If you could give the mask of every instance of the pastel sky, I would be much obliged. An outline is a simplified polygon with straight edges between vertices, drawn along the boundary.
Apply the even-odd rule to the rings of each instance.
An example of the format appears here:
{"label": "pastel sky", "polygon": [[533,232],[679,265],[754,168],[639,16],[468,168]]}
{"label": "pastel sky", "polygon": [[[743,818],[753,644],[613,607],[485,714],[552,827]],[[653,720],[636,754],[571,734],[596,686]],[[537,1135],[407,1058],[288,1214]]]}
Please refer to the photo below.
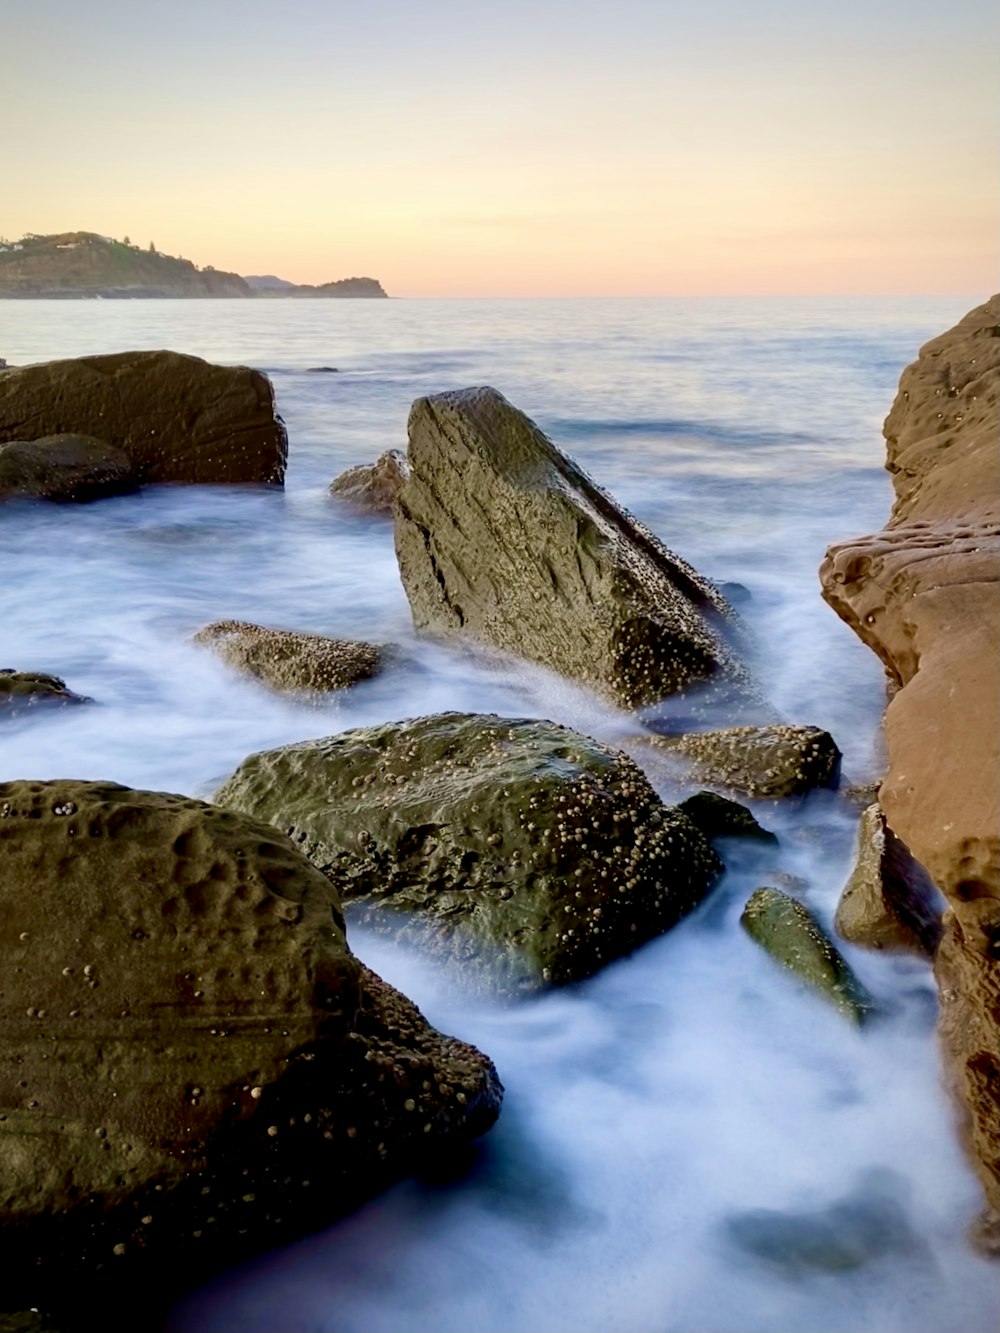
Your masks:
{"label": "pastel sky", "polygon": [[994,93],[1000,5],[986,0],[479,0],[0,0],[0,235],[84,229],[130,239],[219,268],[317,282],[350,275],[376,275],[394,296],[502,296],[984,292],[997,287],[1000,181]]}

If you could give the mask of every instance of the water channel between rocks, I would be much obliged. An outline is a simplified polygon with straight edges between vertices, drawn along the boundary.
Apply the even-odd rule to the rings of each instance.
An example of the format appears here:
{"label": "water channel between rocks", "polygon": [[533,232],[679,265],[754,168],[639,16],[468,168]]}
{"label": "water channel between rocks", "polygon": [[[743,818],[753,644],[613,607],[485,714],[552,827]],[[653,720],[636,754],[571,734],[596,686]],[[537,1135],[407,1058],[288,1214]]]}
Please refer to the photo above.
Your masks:
{"label": "water channel between rocks", "polygon": [[[820,600],[816,570],[827,543],[880,527],[891,505],[879,430],[904,363],[977,299],[965,296],[904,301],[0,302],[0,352],[11,364],[129,348],[166,347],[267,371],[290,435],[286,491],[163,487],[78,508],[11,503],[0,514],[0,552],[8,573],[0,598],[0,665],[55,672],[98,706],[11,722],[0,736],[2,778],[96,778],[207,797],[249,752],[357,726],[449,709],[552,718],[614,744],[630,722],[583,691],[531,667],[417,641],[396,570],[390,525],[337,508],[325,491],[334,474],[405,442],[406,410],[419,394],[484,382],[502,390],[670,546],[710,577],[745,584],[760,679],[785,717],[829,728],[842,748],[849,779],[877,776],[882,668]],[[321,1235],[219,1280],[174,1311],[176,1333],[426,1333],[449,1330],[508,1333],[992,1333],[1000,1314],[995,1268],[968,1251],[963,1230],[980,1202],[939,1083],[933,980],[922,962],[844,949],[888,1016],[860,1032],[782,973],[738,928],[741,906],[757,884],[787,882],[828,923],[850,865],[856,812],[827,793],[793,807],[755,806],[780,849],[725,845],[726,879],[682,926],[582,985],[511,1007],[463,994],[419,957],[354,928],[350,944],[363,960],[416,1001],[436,1027],[474,1042],[493,1057],[508,1091],[501,1119],[465,1175],[449,1183],[405,1182]],[[223,617],[402,645],[399,663],[326,708],[307,707],[269,694],[190,643],[198,626]],[[646,768],[665,799],[686,793],[664,768]]]}

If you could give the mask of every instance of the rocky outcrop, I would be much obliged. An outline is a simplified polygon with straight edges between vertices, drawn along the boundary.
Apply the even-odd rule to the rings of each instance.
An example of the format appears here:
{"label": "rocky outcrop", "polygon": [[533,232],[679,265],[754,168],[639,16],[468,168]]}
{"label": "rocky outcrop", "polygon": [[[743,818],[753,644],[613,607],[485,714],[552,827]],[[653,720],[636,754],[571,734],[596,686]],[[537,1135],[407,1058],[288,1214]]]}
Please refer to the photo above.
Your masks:
{"label": "rocky outcrop", "polygon": [[888,766],[878,797],[888,823],[926,869],[950,902],[936,964],[942,1000],[941,1032],[952,1082],[958,1092],[990,1209],[981,1232],[1000,1250],[1000,1015],[997,973],[1000,962],[1000,692],[996,689],[1000,659],[1000,454],[1000,298],[994,297],[926,346],[904,374],[885,428],[896,499],[885,530],[831,548],[821,569],[824,597],[885,663],[898,687],[887,708],[884,724]]}
{"label": "rocky outcrop", "polygon": [[92,436],[63,433],[29,441],[16,440],[0,444],[0,502],[14,498],[34,498],[62,502],[85,502],[112,495],[129,493],[137,489],[138,483],[127,455],[120,449]]}
{"label": "rocky outcrop", "polygon": [[44,363],[0,371],[0,442],[34,440],[65,432],[95,436],[125,454],[138,482],[236,483],[258,482],[279,484],[283,481],[288,442],[282,421],[275,415],[272,384],[256,370],[215,366],[196,357],[165,351],[121,353]]}
{"label": "rocky outcrop", "polygon": [[834,924],[839,934],[852,943],[875,949],[904,949],[933,956],[941,933],[941,915],[937,903],[937,892],[930,878],[888,826],[879,805],[873,804],[866,809],[859,824],[856,861],[837,908]]}
{"label": "rocky outcrop", "polygon": [[463,979],[490,991],[513,994],[580,979],[670,927],[702,899],[722,866],[706,841],[684,814],[663,804],[629,757],[551,722],[449,713],[332,736],[250,756],[216,795],[216,802],[270,821],[292,837],[375,929],[413,938],[461,970]]}
{"label": "rocky outcrop", "polygon": [[269,628],[241,621],[227,620],[209,624],[196,633],[194,641],[210,647],[233,667],[260,680],[274,690],[325,693],[344,689],[377,673],[381,665],[383,650],[380,646],[360,641],[335,639],[296,631]]}
{"label": "rocky outcrop", "polygon": [[393,449],[385,452],[372,465],[360,465],[349,469],[333,480],[329,489],[331,495],[361,511],[391,514],[398,496],[409,475],[409,465],[405,456],[401,451]]}
{"label": "rocky outcrop", "polygon": [[754,891],[747,903],[740,922],[751,937],[778,961],[855,1023],[860,1025],[876,1011],[874,1001],[813,915],[800,903],[777,889],[764,886]]}
{"label": "rocky outcrop", "polygon": [[524,415],[492,388],[475,388],[416,400],[409,415],[409,478],[399,495],[395,513],[395,541],[401,576],[417,629],[441,635],[465,635],[534,661],[588,685],[628,708],[652,704],[671,694],[698,692],[758,711],[763,707],[728,639],[737,619],[719,590],[626,513]]}
{"label": "rocky outcrop", "polygon": [[646,734],[630,737],[630,741],[652,745],[679,757],[702,779],[754,798],[781,798],[800,794],[818,788],[834,786],[839,778],[841,753],[829,733],[817,727],[781,724],[770,726],[743,726],[674,735]]}
{"label": "rocky outcrop", "polygon": [[170,1293],[216,1267],[325,1223],[432,1153],[487,1129],[499,1111],[500,1087],[491,1064],[473,1048],[432,1031],[412,1005],[362,967],[347,948],[339,902],[329,881],[269,825],[184,797],[132,790],[107,783],[57,781],[0,784],[5,962],[0,1008],[0,1218],[5,1258],[5,1301],[38,1305],[39,1291],[79,1301],[81,1286],[105,1283],[110,1297],[120,1301],[129,1281],[152,1279],[148,1298]]}
{"label": "rocky outcrop", "polygon": [[28,711],[92,702],[88,698],[70,691],[61,678],[44,673],[34,672],[19,672],[9,668],[0,669],[0,719],[14,717]]}

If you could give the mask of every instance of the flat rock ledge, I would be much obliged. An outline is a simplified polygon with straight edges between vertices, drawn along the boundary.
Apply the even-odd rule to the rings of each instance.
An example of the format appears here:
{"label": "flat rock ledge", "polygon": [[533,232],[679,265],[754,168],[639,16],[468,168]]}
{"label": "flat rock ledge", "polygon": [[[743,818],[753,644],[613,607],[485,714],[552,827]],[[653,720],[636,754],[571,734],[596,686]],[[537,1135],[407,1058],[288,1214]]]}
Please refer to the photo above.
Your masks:
{"label": "flat rock ledge", "polygon": [[361,641],[338,639],[296,631],[270,628],[236,620],[223,620],[206,625],[194,635],[195,642],[211,648],[232,667],[259,680],[276,691],[324,694],[345,689],[376,674],[382,665],[384,647]]}
{"label": "flat rock ledge", "polygon": [[409,464],[404,453],[396,448],[383,453],[374,464],[355,466],[342,473],[331,482],[329,492],[331,496],[362,512],[392,515],[399,494],[410,474]]}
{"label": "flat rock ledge", "polygon": [[167,1301],[217,1269],[328,1223],[401,1174],[419,1168],[489,1128],[498,1113],[502,1091],[492,1064],[474,1048],[433,1031],[412,1004],[362,966],[347,947],[339,901],[334,886],[271,826],[188,798],[94,782],[56,781],[0,784],[0,832],[4,857],[2,901],[7,941],[0,1011],[0,1230],[6,1258],[4,1304],[14,1309],[65,1302],[71,1313],[99,1300],[102,1327],[134,1327],[135,1310],[153,1327],[150,1302]]}
{"label": "flat rock ledge", "polygon": [[412,939],[453,967],[467,986],[511,996],[581,979],[674,925],[707,894],[722,866],[701,832],[682,812],[661,802],[638,767],[627,756],[550,721],[448,713],[349,732],[250,756],[215,796],[217,803],[266,819],[288,834],[335,885],[352,912],[378,931]]}
{"label": "flat rock ledge", "polygon": [[897,687],[883,719],[888,762],[878,799],[887,821],[949,901],[935,965],[941,999],[940,1031],[950,1082],[959,1099],[962,1130],[986,1192],[987,1208],[975,1234],[983,1248],[1000,1254],[1000,783],[1000,690],[1000,450],[1000,297],[995,296],[925,346],[901,377],[899,392],[885,423],[887,466],[893,478],[896,503],[883,531],[830,548],[820,571],[824,597],[885,664]]}
{"label": "flat rock ledge", "polygon": [[628,709],[657,703],[667,695],[699,695],[702,709],[718,700],[760,714],[767,711],[733,646],[741,623],[716,586],[667,548],[598,486],[531,421],[494,389],[482,387],[421,398],[414,403],[409,418],[409,477],[398,496],[395,512],[395,539],[401,577],[418,630],[442,636],[466,636],[532,661],[585,684]]}
{"label": "flat rock ledge", "polygon": [[66,433],[95,437],[125,454],[138,483],[283,483],[288,435],[274,408],[273,386],[261,372],[244,367],[224,367],[171,351],[139,351],[64,360],[0,370],[0,442],[29,441]]}

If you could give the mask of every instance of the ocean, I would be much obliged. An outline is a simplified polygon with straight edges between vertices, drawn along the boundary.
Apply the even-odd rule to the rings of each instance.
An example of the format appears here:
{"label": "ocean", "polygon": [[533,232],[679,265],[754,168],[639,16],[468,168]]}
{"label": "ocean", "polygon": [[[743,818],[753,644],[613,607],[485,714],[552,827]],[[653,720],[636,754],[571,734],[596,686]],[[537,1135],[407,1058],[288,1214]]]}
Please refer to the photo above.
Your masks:
{"label": "ocean", "polygon": [[[407,408],[418,395],[483,383],[499,389],[677,552],[712,579],[745,584],[757,677],[786,720],[826,726],[842,748],[847,779],[868,782],[879,775],[882,666],[822,602],[816,571],[827,544],[881,527],[892,503],[880,430],[903,366],[982,297],[783,300],[0,301],[0,353],[10,364],[159,346],[266,371],[291,440],[286,488],[162,487],[77,508],[14,502],[0,509],[0,665],[55,673],[97,705],[12,721],[0,733],[0,779],[86,777],[208,798],[248,753],[349,728],[451,709],[552,718],[612,744],[629,734],[630,720],[582,689],[529,665],[416,639],[396,569],[390,523],[343,509],[326,492],[338,472],[405,444]],[[997,1271],[968,1248],[963,1231],[980,1204],[979,1188],[959,1148],[933,1037],[936,995],[928,967],[917,959],[843,949],[887,1015],[860,1032],[784,974],[739,928],[740,909],[757,884],[787,882],[828,924],[851,865],[857,811],[827,792],[793,806],[754,805],[759,819],[781,837],[778,851],[729,845],[725,880],[682,925],[583,984],[509,1007],[467,995],[419,956],[348,925],[354,952],[418,1003],[436,1027],[479,1045],[494,1059],[507,1090],[503,1114],[464,1176],[446,1185],[406,1180],[323,1233],[222,1277],[176,1306],[173,1333],[993,1333],[1000,1317]],[[200,625],[223,617],[402,646],[389,671],[320,708],[285,700],[236,675],[191,640]],[[654,766],[650,778],[668,800],[691,791]],[[753,1214],[766,1243],[747,1244],[746,1217]]]}

